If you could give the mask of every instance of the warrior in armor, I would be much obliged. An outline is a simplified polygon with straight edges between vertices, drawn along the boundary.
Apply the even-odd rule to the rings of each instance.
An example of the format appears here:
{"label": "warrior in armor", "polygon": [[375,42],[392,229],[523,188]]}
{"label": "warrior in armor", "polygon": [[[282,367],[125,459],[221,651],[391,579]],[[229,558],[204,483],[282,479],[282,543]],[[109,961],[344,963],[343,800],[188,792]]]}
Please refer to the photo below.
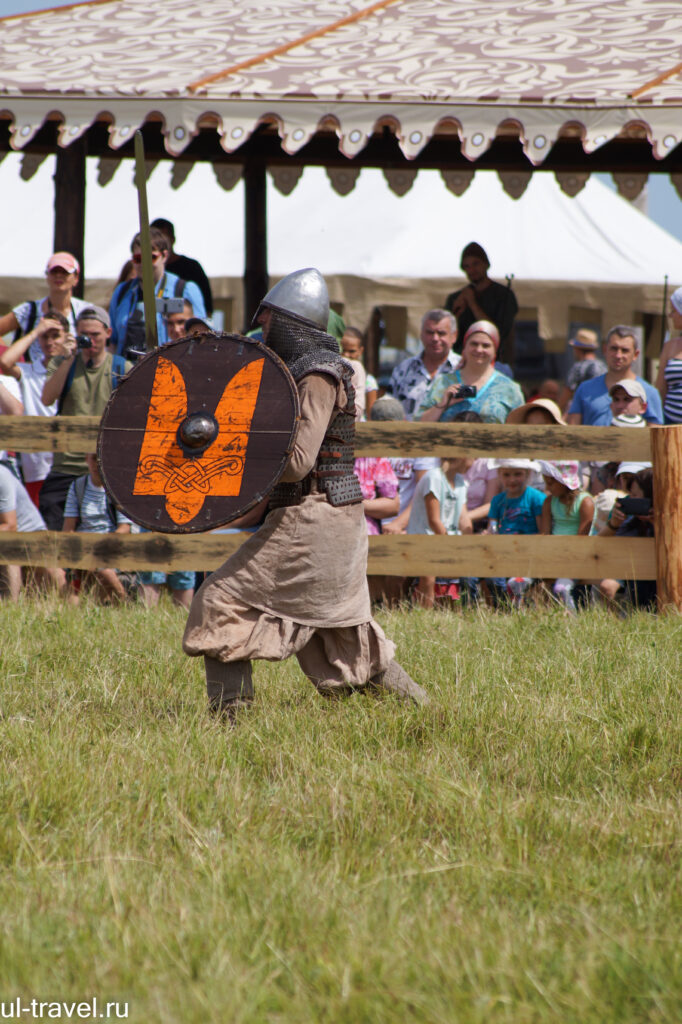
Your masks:
{"label": "warrior in armor", "polygon": [[192,603],[182,646],[188,655],[204,655],[209,705],[213,711],[231,716],[238,706],[253,700],[251,661],[257,658],[278,661],[295,654],[303,671],[321,694],[330,695],[361,690],[385,690],[421,704],[428,700],[425,693],[393,658],[394,646],[372,618],[366,577],[367,537],[360,486],[353,472],[355,403],[351,366],[340,356],[336,340],[326,332],[330,305],[326,284],[319,271],[309,268],[289,274],[266,294],[254,318],[261,325],[265,342],[287,364],[299,391],[301,418],[294,448],[282,476],[269,497],[269,511],[263,526],[201,586]]}

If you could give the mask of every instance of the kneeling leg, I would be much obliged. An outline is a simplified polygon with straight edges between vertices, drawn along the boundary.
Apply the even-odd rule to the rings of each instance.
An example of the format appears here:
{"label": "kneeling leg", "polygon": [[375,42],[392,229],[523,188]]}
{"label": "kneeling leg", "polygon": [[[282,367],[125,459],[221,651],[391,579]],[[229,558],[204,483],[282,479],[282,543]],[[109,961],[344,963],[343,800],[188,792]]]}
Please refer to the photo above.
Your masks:
{"label": "kneeling leg", "polygon": [[253,701],[254,693],[251,661],[242,661],[224,662],[205,655],[206,686],[210,712],[232,718],[237,708]]}

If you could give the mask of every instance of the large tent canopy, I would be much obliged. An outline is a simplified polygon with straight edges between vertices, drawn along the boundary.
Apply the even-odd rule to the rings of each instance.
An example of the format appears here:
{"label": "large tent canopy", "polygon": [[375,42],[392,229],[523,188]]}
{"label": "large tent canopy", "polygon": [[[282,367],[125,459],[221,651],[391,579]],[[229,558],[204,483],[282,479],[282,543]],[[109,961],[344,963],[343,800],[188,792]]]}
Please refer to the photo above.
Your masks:
{"label": "large tent canopy", "polygon": [[381,126],[387,127],[405,158],[416,158],[436,136],[455,137],[468,161],[482,156],[498,134],[517,136],[525,155],[534,164],[544,163],[559,138],[574,139],[587,155],[615,139],[629,136],[643,140],[655,160],[665,159],[680,143],[682,9],[677,0],[529,0],[516,4],[501,0],[283,0],[187,4],[185,0],[93,0],[73,7],[6,19],[2,31],[2,86],[5,128],[13,148],[25,148],[49,123],[56,127],[59,145],[68,145],[98,124],[105,128],[98,138],[116,151],[129,144],[133,131],[146,122],[158,124],[168,155],[185,154],[204,126],[212,130],[225,154],[235,152],[263,124],[275,126],[284,154],[298,154],[319,131],[337,135],[339,152],[355,158]]}

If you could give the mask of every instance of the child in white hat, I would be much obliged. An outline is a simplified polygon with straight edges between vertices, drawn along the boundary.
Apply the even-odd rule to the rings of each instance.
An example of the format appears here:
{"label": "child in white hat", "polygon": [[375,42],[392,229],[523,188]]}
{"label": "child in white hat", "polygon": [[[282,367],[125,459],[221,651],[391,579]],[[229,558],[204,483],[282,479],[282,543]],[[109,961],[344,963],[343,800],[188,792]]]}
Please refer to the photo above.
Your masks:
{"label": "child in white hat", "polygon": [[[582,489],[578,463],[570,461],[548,461],[541,460],[540,464],[547,492],[542,511],[540,533],[547,534],[569,536],[581,535],[585,536],[589,534],[594,512],[594,503],[590,494]],[[575,581],[567,578],[560,578],[554,581],[552,590],[555,596],[564,603],[570,611],[575,611],[575,601],[573,595]]]}

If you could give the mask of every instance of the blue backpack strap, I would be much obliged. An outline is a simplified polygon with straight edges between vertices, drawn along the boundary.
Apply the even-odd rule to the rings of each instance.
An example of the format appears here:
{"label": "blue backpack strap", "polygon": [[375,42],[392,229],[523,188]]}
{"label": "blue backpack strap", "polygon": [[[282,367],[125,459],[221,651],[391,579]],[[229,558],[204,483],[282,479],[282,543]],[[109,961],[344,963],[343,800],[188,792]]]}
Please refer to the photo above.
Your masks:
{"label": "blue backpack strap", "polygon": [[116,353],[112,358],[112,365],[111,378],[112,390],[115,389],[126,372],[125,361],[124,357]]}

